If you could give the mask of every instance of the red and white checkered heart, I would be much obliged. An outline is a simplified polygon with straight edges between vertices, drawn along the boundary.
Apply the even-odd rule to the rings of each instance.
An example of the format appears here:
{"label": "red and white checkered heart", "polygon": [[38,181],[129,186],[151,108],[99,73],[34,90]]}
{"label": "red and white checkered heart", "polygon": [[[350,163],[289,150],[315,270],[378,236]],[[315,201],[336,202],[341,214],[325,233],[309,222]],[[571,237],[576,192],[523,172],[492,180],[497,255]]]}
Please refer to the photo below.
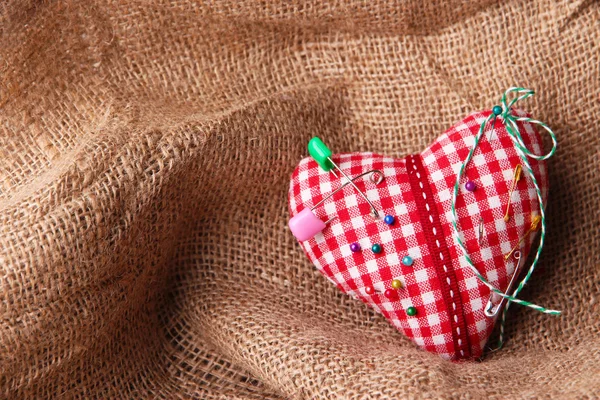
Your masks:
{"label": "red and white checkered heart", "polygon": [[[400,159],[369,153],[338,154],[331,157],[345,173],[352,177],[371,170],[382,170],[385,179],[377,184],[366,176],[355,181],[380,213],[380,218],[372,217],[368,203],[349,184],[313,211],[323,221],[333,218],[322,232],[301,244],[308,256],[322,274],[344,292],[363,301],[385,316],[393,325],[422,348],[451,360],[479,358],[497,319],[484,315],[484,309],[490,297],[490,289],[481,283],[469,267],[454,237],[451,221],[451,200],[457,173],[472,146],[480,125],[491,112],[472,114],[448,130],[420,154]],[[505,262],[504,257],[529,229],[533,215],[540,213],[533,181],[524,173],[509,198],[515,169],[521,160],[502,123],[497,122],[493,131],[488,128],[465,172],[456,205],[460,231],[472,261],[489,282],[502,291],[506,291],[516,263],[512,258]],[[296,215],[305,208],[311,208],[344,182],[332,173],[323,171],[311,157],[301,161],[292,176],[289,195],[290,214]],[[542,142],[534,126],[519,122],[518,127],[528,148],[537,154],[541,154]],[[532,161],[532,166],[545,201],[548,185],[545,162]],[[522,260],[526,260],[534,235],[529,234],[520,246]],[[509,201],[511,219],[506,223],[503,218]],[[472,192],[464,188],[467,181],[473,182],[477,188]],[[394,223],[389,225],[384,222],[383,215],[394,216]],[[392,287],[392,280],[399,280],[403,286],[398,289]],[[374,243],[382,247],[378,254],[371,249]],[[352,243],[360,244],[360,251],[351,251]],[[484,226],[483,235],[479,238],[480,220]],[[515,110],[517,116],[526,114]]]}

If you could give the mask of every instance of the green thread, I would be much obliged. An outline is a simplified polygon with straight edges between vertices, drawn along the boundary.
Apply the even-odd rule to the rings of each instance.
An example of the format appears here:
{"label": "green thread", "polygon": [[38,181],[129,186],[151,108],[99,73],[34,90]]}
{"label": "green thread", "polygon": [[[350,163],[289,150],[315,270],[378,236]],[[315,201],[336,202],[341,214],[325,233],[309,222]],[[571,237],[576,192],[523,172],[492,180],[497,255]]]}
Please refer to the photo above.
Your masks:
{"label": "green thread", "polygon": [[[518,87],[514,87],[507,90],[503,95],[501,100],[502,108],[502,113],[497,117],[504,121],[505,127],[515,147],[525,169],[531,178],[535,188],[540,209],[541,225],[540,240],[535,257],[526,275],[511,295],[505,294],[493,286],[480,274],[469,256],[468,252],[460,237],[456,212],[456,202],[458,195],[460,181],[468,164],[471,160],[488,123],[492,118],[496,119],[495,113],[491,114],[483,121],[475,138],[473,146],[459,170],[453,192],[451,209],[452,213],[452,224],[455,238],[461,249],[469,267],[479,280],[495,293],[508,300],[502,315],[498,348],[502,347],[504,340],[504,328],[507,312],[511,302],[532,308],[545,314],[560,315],[560,311],[548,309],[538,305],[516,298],[530,278],[538,262],[544,244],[546,232],[546,222],[544,206],[540,189],[528,159],[545,160],[554,155],[557,145],[555,134],[547,125],[537,120],[525,117],[516,117],[511,114],[511,109],[518,101],[526,99],[534,94],[533,90]],[[545,155],[535,155],[526,148],[516,122],[525,122],[538,125],[545,129],[549,134],[553,142],[552,149]],[[513,92],[518,95],[507,104],[507,96]]]}

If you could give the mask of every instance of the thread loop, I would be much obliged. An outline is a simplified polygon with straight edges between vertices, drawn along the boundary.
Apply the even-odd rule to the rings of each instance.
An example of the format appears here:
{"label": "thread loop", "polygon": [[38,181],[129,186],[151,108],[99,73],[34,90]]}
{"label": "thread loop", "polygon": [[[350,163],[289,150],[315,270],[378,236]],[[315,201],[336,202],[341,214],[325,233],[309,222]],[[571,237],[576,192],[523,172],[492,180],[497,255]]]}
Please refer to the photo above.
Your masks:
{"label": "thread loop", "polygon": [[[512,114],[512,108],[518,101],[526,99],[534,94],[533,90],[517,87],[511,87],[503,95],[501,101],[502,111],[497,115],[499,105],[495,106],[492,113],[483,121],[475,138],[473,146],[459,170],[453,192],[451,209],[452,213],[452,225],[455,238],[464,255],[468,265],[479,280],[493,292],[506,299],[507,303],[504,309],[500,329],[499,348],[502,347],[507,309],[511,302],[532,308],[543,313],[553,315],[560,315],[560,311],[546,308],[517,298],[517,296],[529,280],[537,264],[544,245],[546,230],[546,224],[545,211],[541,191],[528,159],[545,160],[553,156],[557,147],[557,142],[554,132],[543,122],[526,117],[519,117]],[[478,271],[470,257],[466,248],[460,236],[456,211],[456,202],[459,190],[459,184],[466,168],[471,160],[488,123],[497,117],[503,122],[522,162],[524,168],[531,179],[534,185],[540,209],[541,227],[539,244],[534,259],[525,276],[511,295],[505,294],[488,282]],[[552,148],[546,155],[536,155],[526,147],[518,128],[517,122],[525,122],[539,126],[548,132],[552,140]],[[514,92],[518,96],[507,102],[508,96]]]}

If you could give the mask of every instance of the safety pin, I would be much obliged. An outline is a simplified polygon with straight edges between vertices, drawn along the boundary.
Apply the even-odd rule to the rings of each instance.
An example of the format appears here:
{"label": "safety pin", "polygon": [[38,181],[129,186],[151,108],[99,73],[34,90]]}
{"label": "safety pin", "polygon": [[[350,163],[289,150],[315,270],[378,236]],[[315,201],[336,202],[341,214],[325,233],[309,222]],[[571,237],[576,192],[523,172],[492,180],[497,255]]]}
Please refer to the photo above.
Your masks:
{"label": "safety pin", "polygon": [[337,178],[337,176],[333,170],[335,167],[359,193],[366,200],[370,207],[372,216],[378,219],[379,214],[372,203],[368,198],[365,193],[360,190],[354,183],[352,179],[331,159],[332,151],[323,143],[321,139],[317,137],[313,137],[308,144],[308,151],[311,156],[319,165],[324,171],[332,171]]}
{"label": "safety pin", "polygon": [[522,171],[522,166],[523,165],[519,164],[514,169],[512,186],[509,192],[506,211],[504,217],[504,221],[507,222],[510,220],[509,210],[510,210],[512,194],[516,187],[517,182],[521,179]]}
{"label": "safety pin", "polygon": [[370,181],[376,185],[380,184],[384,179],[383,171],[377,170],[371,170],[360,174],[350,179],[310,208],[306,208],[290,219],[288,225],[295,237],[300,241],[304,241],[310,239],[323,230],[330,222],[334,220],[337,216],[332,217],[326,222],[324,222],[313,213],[313,210],[323,204],[326,200],[330,198],[349,184],[355,185],[353,181],[371,173]]}
{"label": "safety pin", "polygon": [[[484,312],[487,317],[494,317],[502,307],[507,299],[493,292],[492,292],[485,308]],[[511,279],[505,293],[507,296],[512,289],[515,282],[516,278],[519,274],[521,265],[521,251],[514,251],[514,257],[516,261],[516,265]]]}
{"label": "safety pin", "polygon": [[523,241],[527,236],[527,235],[533,231],[537,231],[537,230],[541,221],[541,217],[540,215],[536,215],[532,220],[530,227],[520,239],[518,242],[505,257],[505,261],[507,261],[513,252],[520,246]]}

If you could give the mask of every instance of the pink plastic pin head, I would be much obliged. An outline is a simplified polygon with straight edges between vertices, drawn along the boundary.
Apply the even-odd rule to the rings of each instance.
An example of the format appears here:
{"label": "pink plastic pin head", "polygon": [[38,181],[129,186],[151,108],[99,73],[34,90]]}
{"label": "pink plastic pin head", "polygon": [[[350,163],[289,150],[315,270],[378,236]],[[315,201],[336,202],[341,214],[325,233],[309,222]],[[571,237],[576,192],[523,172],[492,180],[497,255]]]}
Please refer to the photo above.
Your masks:
{"label": "pink plastic pin head", "polygon": [[306,208],[300,212],[289,220],[289,227],[295,237],[300,241],[309,240],[326,227],[326,224],[315,215],[309,208]]}

